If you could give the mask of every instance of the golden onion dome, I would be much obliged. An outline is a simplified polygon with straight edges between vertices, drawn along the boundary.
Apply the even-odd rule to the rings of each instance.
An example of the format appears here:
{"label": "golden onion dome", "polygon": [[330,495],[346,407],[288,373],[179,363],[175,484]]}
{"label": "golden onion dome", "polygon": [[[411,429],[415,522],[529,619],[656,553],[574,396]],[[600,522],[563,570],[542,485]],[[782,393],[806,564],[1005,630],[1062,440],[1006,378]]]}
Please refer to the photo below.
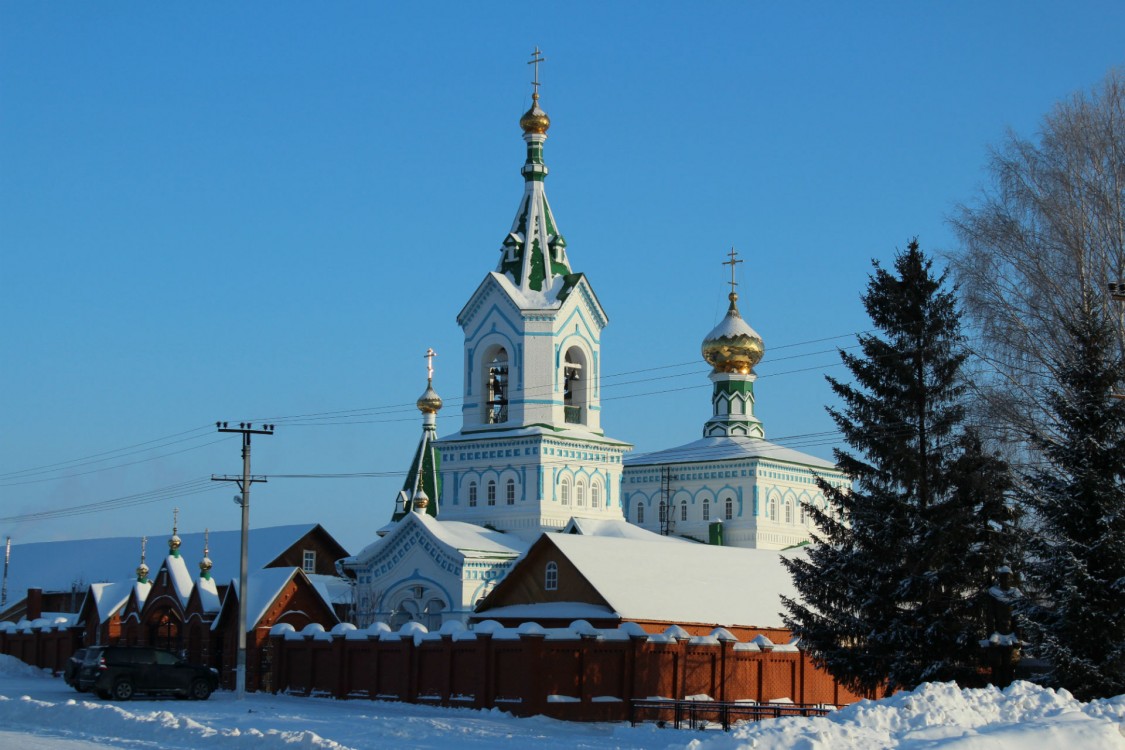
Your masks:
{"label": "golden onion dome", "polygon": [[550,119],[546,113],[539,107],[538,101],[539,97],[538,93],[533,93],[533,102],[531,108],[520,118],[520,126],[524,133],[532,133],[545,134],[550,126]]}
{"label": "golden onion dome", "polygon": [[147,581],[148,574],[150,571],[149,566],[143,562],[136,568],[137,577],[138,581],[143,583],[143,582]]}
{"label": "golden onion dome", "polygon": [[418,399],[416,403],[418,409],[425,414],[433,414],[439,411],[443,407],[443,402],[432,386],[432,381],[428,381],[427,387],[425,391]]}
{"label": "golden onion dome", "polygon": [[199,567],[201,572],[205,577],[213,567],[213,562],[209,558],[205,556],[199,563]]}
{"label": "golden onion dome", "polygon": [[182,541],[180,537],[174,532],[168,541],[169,552],[176,555],[181,545]]}
{"label": "golden onion dome", "polygon": [[429,499],[427,495],[420,485],[419,486],[412,499],[412,510],[421,513],[425,511],[429,503]]}
{"label": "golden onion dome", "polygon": [[730,306],[725,317],[704,339],[701,347],[703,359],[717,372],[749,374],[764,355],[764,344],[758,333],[742,319],[736,304],[739,295],[733,292],[729,295]]}

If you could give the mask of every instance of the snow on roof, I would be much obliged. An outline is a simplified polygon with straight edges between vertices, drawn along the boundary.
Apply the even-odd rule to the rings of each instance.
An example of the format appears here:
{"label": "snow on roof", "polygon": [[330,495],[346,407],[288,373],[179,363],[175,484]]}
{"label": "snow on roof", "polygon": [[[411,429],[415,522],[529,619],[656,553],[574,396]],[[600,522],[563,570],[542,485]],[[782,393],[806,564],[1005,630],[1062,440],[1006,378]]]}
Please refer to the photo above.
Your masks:
{"label": "snow on roof", "polygon": [[127,580],[114,583],[97,583],[91,585],[89,593],[93,597],[99,620],[99,624],[106,622],[113,614],[121,609],[127,602],[135,580]]}
{"label": "snow on roof", "polygon": [[697,463],[738,459],[758,458],[796,464],[819,470],[837,470],[832,462],[757,438],[737,436],[733,437],[723,436],[703,438],[681,446],[655,452],[626,457],[624,461],[625,467],[675,463]]}
{"label": "snow on roof", "polygon": [[[13,542],[9,567],[8,590],[11,596],[22,598],[28,588],[36,587],[48,591],[69,591],[73,586],[83,592],[89,583],[113,582],[132,577],[139,560],[141,538],[137,536],[17,544]],[[249,543],[249,565],[251,570],[261,568],[276,559],[282,552],[315,527],[312,523],[251,529]],[[210,557],[215,563],[211,574],[219,581],[239,575],[241,540],[240,530],[210,531]],[[181,554],[190,566],[203,557],[204,533],[181,533]],[[149,535],[150,545],[167,536],[165,532]]]}
{"label": "snow on roof", "polygon": [[334,605],[351,603],[353,594],[353,588],[351,583],[348,579],[337,576],[317,574],[306,574],[310,581],[326,601]]}
{"label": "snow on roof", "polygon": [[681,543],[695,543],[681,538],[663,535],[644,529],[624,520],[599,519],[581,518],[573,517],[561,533],[574,533],[587,536],[622,538],[627,538],[645,541]]}
{"label": "snow on roof", "polygon": [[174,589],[182,605],[186,606],[194,584],[186,563],[182,556],[168,555],[165,560],[163,566],[168,572]]}
{"label": "snow on roof", "polygon": [[132,587],[132,591],[136,596],[138,608],[143,606],[152,587],[151,581],[143,583],[133,580],[131,583]]}
{"label": "snow on roof", "polygon": [[[574,535],[550,534],[549,539],[599,592],[622,619],[783,628],[781,596],[800,599],[791,578],[782,563],[782,555],[804,554],[803,548],[784,552],[695,544],[674,545],[627,539],[612,539]],[[670,595],[653,595],[653,584]]]}
{"label": "snow on roof", "polygon": [[[248,576],[247,623],[248,631],[256,627],[267,611],[270,605],[288,584],[290,580],[300,572],[300,567],[280,567],[278,568],[264,568],[253,572]],[[325,587],[314,584],[314,588],[331,610],[332,604]],[[239,592],[239,582],[237,578],[231,581],[231,591]],[[216,618],[211,628],[218,625],[220,618]]]}
{"label": "snow on roof", "polygon": [[510,605],[488,609],[483,615],[490,619],[507,618],[530,619],[542,618],[574,621],[579,620],[601,619],[615,616],[615,612],[606,606],[582,602],[544,602],[546,603]]}
{"label": "snow on roof", "polygon": [[414,514],[415,517],[440,541],[467,557],[497,557],[517,556],[527,549],[529,543],[512,535],[488,529],[471,523],[452,521],[441,521],[426,514]]}
{"label": "snow on roof", "polygon": [[217,612],[220,608],[221,604],[215,579],[211,578],[200,578],[195,585],[199,595],[202,608],[204,612]]}
{"label": "snow on roof", "polygon": [[388,534],[374,541],[351,559],[358,562],[370,560],[383,549],[392,544],[414,524],[421,524],[432,537],[447,548],[447,552],[464,558],[481,559],[513,558],[526,551],[529,543],[514,535],[488,529],[472,523],[438,520],[427,514],[408,512]]}
{"label": "snow on roof", "polygon": [[504,290],[521,310],[539,310],[556,309],[560,307],[562,303],[558,296],[565,283],[562,274],[554,276],[551,287],[538,292],[531,289],[523,290],[506,274],[493,271],[490,275]]}

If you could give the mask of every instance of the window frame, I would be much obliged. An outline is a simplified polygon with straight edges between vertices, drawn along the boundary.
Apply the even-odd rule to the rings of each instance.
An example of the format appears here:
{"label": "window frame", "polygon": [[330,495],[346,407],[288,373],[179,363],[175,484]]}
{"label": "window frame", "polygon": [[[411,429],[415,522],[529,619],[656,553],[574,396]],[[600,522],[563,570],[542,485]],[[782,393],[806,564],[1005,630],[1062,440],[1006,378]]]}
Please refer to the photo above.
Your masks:
{"label": "window frame", "polygon": [[547,562],[544,573],[544,591],[558,591],[558,566],[556,562],[552,560]]}

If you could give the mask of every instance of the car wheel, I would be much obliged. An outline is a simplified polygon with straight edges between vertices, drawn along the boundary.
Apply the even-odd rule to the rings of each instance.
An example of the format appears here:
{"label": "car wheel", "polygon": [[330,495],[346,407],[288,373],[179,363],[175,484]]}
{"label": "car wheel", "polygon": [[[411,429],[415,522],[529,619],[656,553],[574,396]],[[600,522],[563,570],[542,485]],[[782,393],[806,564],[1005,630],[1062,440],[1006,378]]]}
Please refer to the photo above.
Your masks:
{"label": "car wheel", "polygon": [[128,701],[134,696],[134,687],[132,682],[127,679],[123,679],[114,684],[112,696],[117,700]]}
{"label": "car wheel", "polygon": [[210,686],[206,680],[202,679],[196,679],[191,683],[190,690],[190,697],[194,700],[204,700],[208,699],[212,691]]}

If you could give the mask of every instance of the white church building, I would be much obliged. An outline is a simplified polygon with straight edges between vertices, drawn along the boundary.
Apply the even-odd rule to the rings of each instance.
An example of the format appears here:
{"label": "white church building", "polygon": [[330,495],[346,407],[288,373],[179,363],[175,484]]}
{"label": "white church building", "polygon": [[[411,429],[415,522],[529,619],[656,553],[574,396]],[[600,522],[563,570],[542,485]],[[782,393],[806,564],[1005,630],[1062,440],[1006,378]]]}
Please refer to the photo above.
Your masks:
{"label": "white church building", "polygon": [[723,319],[702,341],[702,357],[712,368],[712,415],[703,425],[703,438],[681,446],[626,458],[622,491],[623,504],[630,522],[659,533],[728,546],[781,550],[810,540],[810,527],[802,502],[825,508],[825,499],[816,482],[817,477],[835,486],[848,486],[848,479],[831,462],[767,441],[763,424],[755,415],[755,367],[765,353],[762,338],[740,315],[735,278],[736,253],[732,249],[728,263],[732,271],[729,309]]}
{"label": "white church building", "polygon": [[712,415],[699,442],[626,460],[631,444],[606,436],[601,427],[601,338],[608,319],[586,275],[573,270],[565,242],[546,197],[543,149],[550,123],[536,92],[520,123],[526,147],[523,194],[509,232],[503,237],[494,269],[486,274],[456,318],[464,334],[461,428],[438,438],[437,415],[443,404],[433,386],[432,351],[427,352],[429,381],[417,404],[422,416],[422,434],[392,517],[373,543],[340,564],[355,583],[356,624],[420,622],[432,631],[451,621],[463,622],[544,531],[601,537],[608,546],[625,539],[692,547],[690,540],[735,546],[781,549],[809,539],[799,501],[824,502],[813,481],[814,474],[844,483],[832,464],[765,441],[763,427],[754,414],[754,366],[763,354],[762,339],[741,319],[733,290],[729,313],[704,342],[704,357],[713,367]]}

